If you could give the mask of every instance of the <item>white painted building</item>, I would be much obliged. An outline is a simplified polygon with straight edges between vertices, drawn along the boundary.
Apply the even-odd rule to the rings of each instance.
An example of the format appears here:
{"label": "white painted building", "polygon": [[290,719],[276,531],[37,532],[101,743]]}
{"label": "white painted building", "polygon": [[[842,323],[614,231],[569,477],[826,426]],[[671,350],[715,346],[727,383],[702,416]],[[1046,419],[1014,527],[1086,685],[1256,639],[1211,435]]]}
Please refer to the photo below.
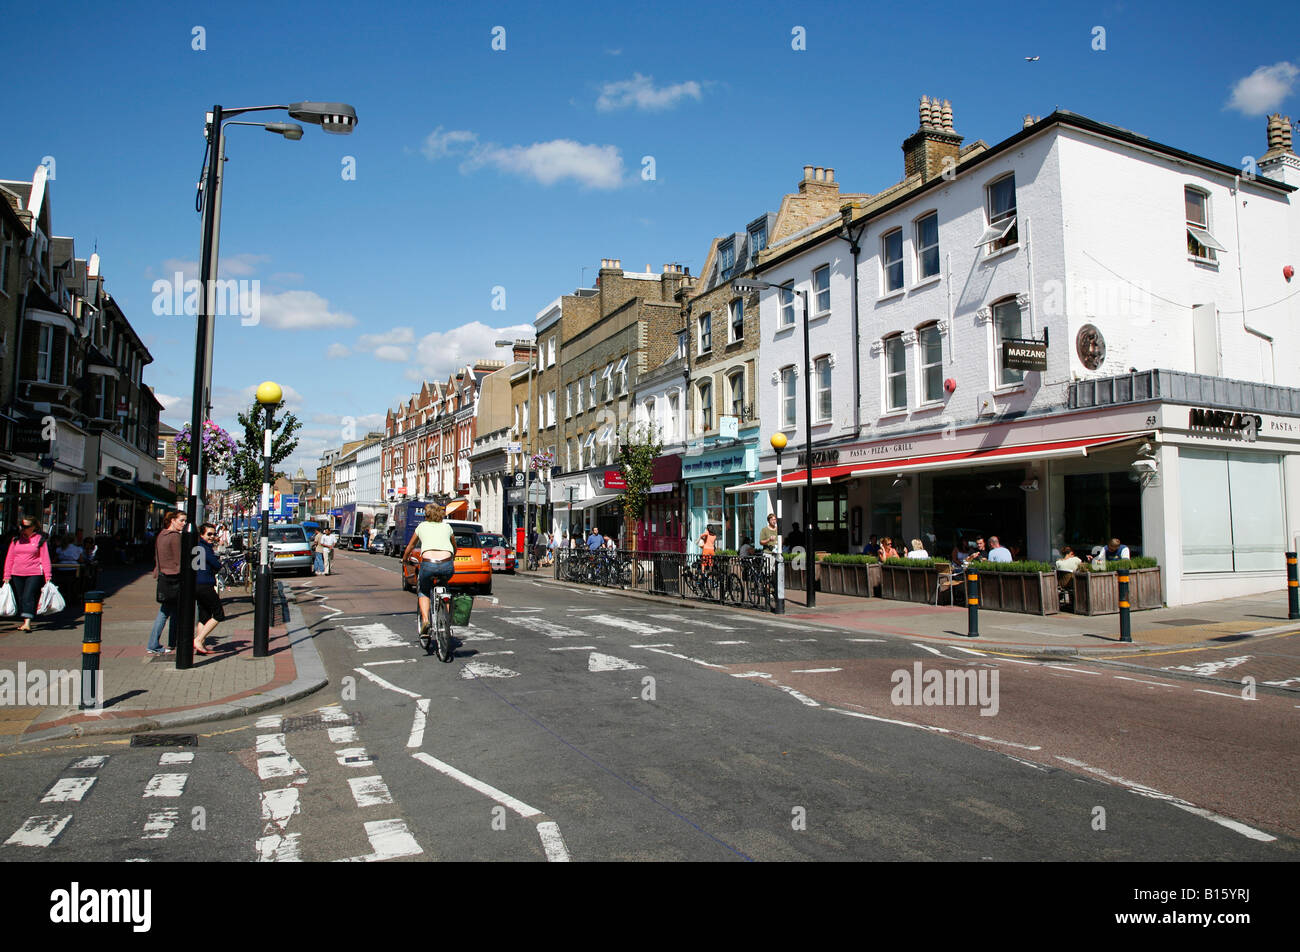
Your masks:
{"label": "white painted building", "polygon": [[[1300,309],[1285,269],[1300,259],[1299,161],[1291,150],[1289,121],[1274,116],[1258,176],[1065,111],[1054,113],[989,149],[981,142],[962,148],[947,104],[922,102],[921,128],[904,143],[906,180],[768,249],[759,262],[761,279],[808,294],[815,482],[821,503],[816,548],[858,552],[871,534],[921,540],[932,554],[948,554],[957,538],[996,534],[1028,558],[1048,560],[1064,542],[1085,552],[1113,535],[1160,562],[1169,605],[1276,589],[1300,526]],[[788,435],[787,475],[805,446],[801,299],[768,290],[761,299],[760,415],[766,436],[779,427]],[[1002,341],[1032,340],[1046,352],[1046,370],[1016,370],[1004,363]],[[785,490],[786,525],[800,520],[797,490]],[[775,472],[770,450],[760,463],[765,475]]]}

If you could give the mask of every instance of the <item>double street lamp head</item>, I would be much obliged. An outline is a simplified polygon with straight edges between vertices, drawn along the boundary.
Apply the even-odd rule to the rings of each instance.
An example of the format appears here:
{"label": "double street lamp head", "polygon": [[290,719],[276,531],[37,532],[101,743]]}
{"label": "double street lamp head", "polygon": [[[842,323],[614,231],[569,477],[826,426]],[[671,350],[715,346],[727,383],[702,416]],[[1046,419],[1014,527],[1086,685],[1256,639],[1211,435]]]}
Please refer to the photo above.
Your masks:
{"label": "double street lamp head", "polygon": [[303,136],[304,131],[302,126],[296,123],[267,123],[262,125],[266,131],[278,134],[289,140],[294,141],[300,140]]}
{"label": "double street lamp head", "polygon": [[299,102],[288,105],[288,113],[292,119],[320,125],[323,131],[333,134],[350,134],[358,122],[355,109],[351,105],[340,103],[310,102]]}

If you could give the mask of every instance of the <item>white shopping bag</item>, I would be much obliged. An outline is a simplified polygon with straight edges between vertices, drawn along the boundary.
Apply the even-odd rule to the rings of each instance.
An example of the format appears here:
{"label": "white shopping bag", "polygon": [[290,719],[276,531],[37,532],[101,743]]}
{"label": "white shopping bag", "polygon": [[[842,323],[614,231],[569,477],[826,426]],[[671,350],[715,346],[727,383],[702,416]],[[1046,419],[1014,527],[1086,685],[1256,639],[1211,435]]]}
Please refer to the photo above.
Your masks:
{"label": "white shopping bag", "polygon": [[8,617],[17,615],[17,610],[16,601],[10,583],[5,583],[0,588],[0,616]]}
{"label": "white shopping bag", "polygon": [[65,601],[58,589],[52,582],[46,582],[40,593],[37,610],[37,615],[44,615],[57,613],[63,611],[65,607]]}

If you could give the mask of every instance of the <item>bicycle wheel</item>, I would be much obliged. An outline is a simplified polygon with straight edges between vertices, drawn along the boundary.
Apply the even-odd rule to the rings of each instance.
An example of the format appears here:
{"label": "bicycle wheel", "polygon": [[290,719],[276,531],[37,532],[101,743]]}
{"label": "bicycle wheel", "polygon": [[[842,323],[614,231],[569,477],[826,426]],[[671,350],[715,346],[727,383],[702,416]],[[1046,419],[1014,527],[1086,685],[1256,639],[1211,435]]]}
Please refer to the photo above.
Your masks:
{"label": "bicycle wheel", "polygon": [[740,604],[743,600],[743,590],[740,580],[730,572],[726,572],[719,578],[719,593],[720,601],[733,604]]}
{"label": "bicycle wheel", "polygon": [[439,597],[436,601],[436,609],[434,623],[439,661],[450,662],[455,658],[451,642],[450,623],[446,603]]}

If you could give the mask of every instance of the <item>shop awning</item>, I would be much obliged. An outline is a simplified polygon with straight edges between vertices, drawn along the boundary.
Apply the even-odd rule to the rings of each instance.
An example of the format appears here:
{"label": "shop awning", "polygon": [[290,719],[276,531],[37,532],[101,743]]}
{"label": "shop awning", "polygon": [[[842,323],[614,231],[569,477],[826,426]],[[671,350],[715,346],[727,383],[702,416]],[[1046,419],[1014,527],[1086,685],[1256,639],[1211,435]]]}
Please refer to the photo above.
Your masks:
{"label": "shop awning", "polygon": [[448,503],[445,509],[446,518],[453,519],[463,518],[468,512],[468,500],[464,499],[458,499]]}
{"label": "shop awning", "polygon": [[583,510],[607,504],[612,502],[619,498],[620,494],[616,493],[599,494],[573,504],[572,509],[576,511]]}
{"label": "shop awning", "polygon": [[[827,485],[837,478],[849,477],[855,468],[854,464],[828,467],[814,467],[812,471],[812,485]],[[776,477],[770,477],[759,480],[726,488],[725,493],[755,492],[776,488]],[[807,472],[805,466],[794,469],[783,469],[781,484],[782,488],[801,487],[807,484]]]}
{"label": "shop awning", "polygon": [[1034,443],[919,456],[903,457],[860,464],[852,469],[850,475],[854,477],[870,475],[897,474],[941,469],[1012,463],[1035,460],[1087,456],[1089,451],[1135,440],[1148,434],[1125,434]]}
{"label": "shop awning", "polygon": [[175,500],[166,500],[147,492],[136,485],[128,483],[106,476],[101,476],[101,482],[107,482],[148,503],[168,508],[176,508],[177,504]]}

